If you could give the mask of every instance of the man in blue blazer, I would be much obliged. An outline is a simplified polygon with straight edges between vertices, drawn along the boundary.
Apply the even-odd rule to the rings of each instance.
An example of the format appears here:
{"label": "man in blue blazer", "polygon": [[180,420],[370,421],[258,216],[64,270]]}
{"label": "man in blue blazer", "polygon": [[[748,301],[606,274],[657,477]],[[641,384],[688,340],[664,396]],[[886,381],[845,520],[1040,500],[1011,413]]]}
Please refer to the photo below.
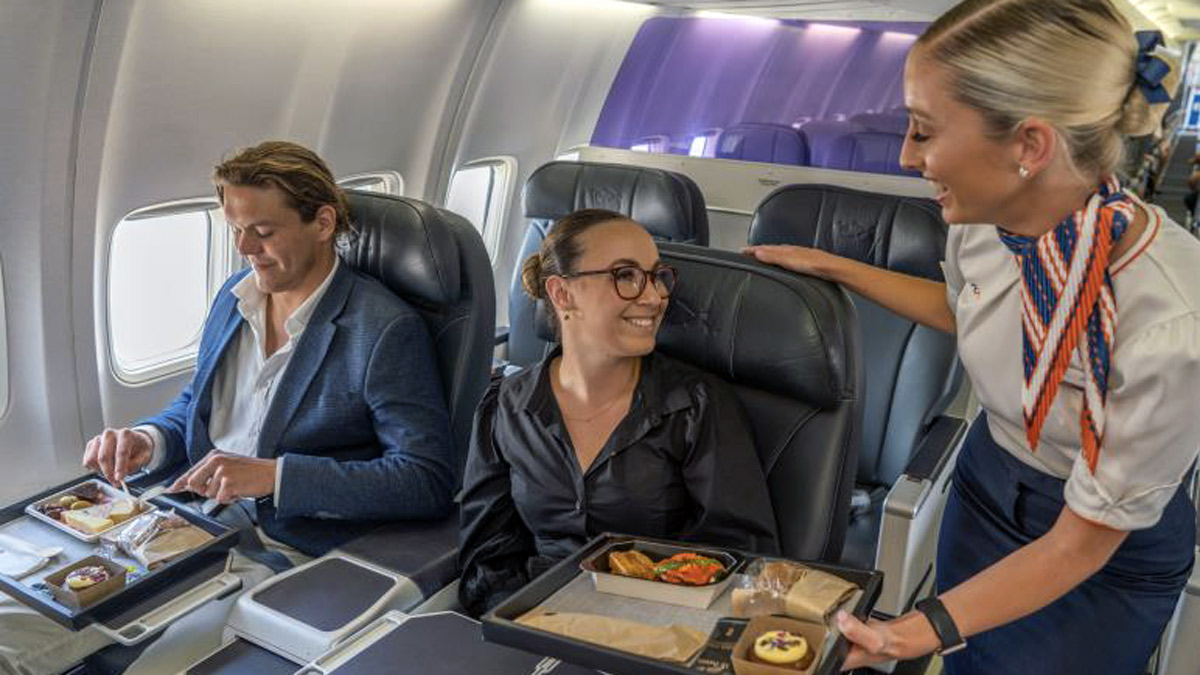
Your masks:
{"label": "man in blue blazer", "polygon": [[216,168],[217,191],[238,249],[251,265],[228,280],[217,295],[203,330],[195,376],[171,405],[131,429],[107,430],[88,443],[83,462],[116,483],[140,468],[179,473],[172,487],[247,509],[268,537],[315,556],[364,533],[381,520],[437,518],[450,512],[454,482],[449,422],[430,336],[416,311],[378,282],[339,262],[334,241],[350,231],[345,197],[321,158],[292,142],[268,142],[246,150]]}

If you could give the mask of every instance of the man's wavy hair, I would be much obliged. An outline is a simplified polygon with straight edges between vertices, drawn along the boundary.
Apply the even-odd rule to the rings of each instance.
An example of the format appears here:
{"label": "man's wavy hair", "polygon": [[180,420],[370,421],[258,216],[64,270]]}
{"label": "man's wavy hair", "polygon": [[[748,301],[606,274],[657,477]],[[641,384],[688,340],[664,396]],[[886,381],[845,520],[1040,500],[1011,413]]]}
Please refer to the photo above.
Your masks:
{"label": "man's wavy hair", "polygon": [[298,212],[303,222],[312,222],[321,206],[329,205],[336,213],[335,232],[339,241],[352,233],[346,194],[337,184],[327,164],[314,152],[298,144],[286,141],[266,141],[252,147],[241,150],[215,167],[213,177],[218,198],[224,203],[224,185],[249,186],[263,188],[271,186],[279,188],[286,196],[288,205]]}

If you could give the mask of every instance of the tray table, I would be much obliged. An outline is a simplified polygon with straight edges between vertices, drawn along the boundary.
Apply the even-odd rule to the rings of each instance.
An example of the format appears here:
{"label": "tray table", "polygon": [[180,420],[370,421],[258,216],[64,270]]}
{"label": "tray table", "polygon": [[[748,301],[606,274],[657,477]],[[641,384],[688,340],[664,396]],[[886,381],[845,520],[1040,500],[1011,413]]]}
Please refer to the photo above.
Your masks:
{"label": "tray table", "polygon": [[[601,535],[522,589],[483,617],[483,636],[487,640],[618,675],[684,675],[734,673],[727,657],[749,620],[732,617],[731,593],[728,589],[706,610],[596,592],[589,577],[580,570],[580,562],[617,540],[627,540],[629,536],[607,533]],[[691,626],[710,635],[709,641],[688,664],[677,664],[645,657],[539,630],[516,623],[516,619],[534,609],[551,611],[591,613],[658,625],[679,624]],[[857,584],[861,590],[847,603],[847,610],[865,620],[878,597],[882,586],[882,573],[827,564],[799,561],[806,565],[840,576]],[[823,658],[814,675],[832,675],[838,672],[848,652],[848,642],[831,630],[832,637],[821,649]],[[750,561],[761,556],[738,551]],[[636,537],[643,541],[657,541],[644,537]]]}
{"label": "tray table", "polygon": [[82,482],[77,480],[50,489],[0,510],[0,532],[17,537],[39,547],[62,547],[62,552],[43,568],[20,579],[0,575],[0,590],[64,627],[75,631],[93,624],[112,639],[124,645],[138,644],[183,615],[211,600],[226,596],[240,588],[241,580],[225,570],[229,551],[239,540],[237,531],[168,497],[156,497],[150,502],[161,510],[171,509],[194,525],[214,535],[208,543],[148,573],[133,559],[117,556],[112,559],[120,565],[134,565],[143,573],[119,591],[87,607],[77,608],[58,603],[50,594],[38,590],[33,586],[66,565],[99,552],[99,544],[86,542],[29,516],[25,507]]}

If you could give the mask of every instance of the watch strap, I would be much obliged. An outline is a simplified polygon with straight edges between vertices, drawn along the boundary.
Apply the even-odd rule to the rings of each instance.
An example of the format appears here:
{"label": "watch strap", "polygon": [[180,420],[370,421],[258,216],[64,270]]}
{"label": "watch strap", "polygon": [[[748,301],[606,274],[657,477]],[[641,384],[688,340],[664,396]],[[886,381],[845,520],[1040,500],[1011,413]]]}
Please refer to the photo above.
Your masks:
{"label": "watch strap", "polygon": [[959,631],[957,626],[941,601],[935,596],[916,602],[915,608],[925,616],[931,625],[940,642],[940,647],[937,651],[940,655],[945,655],[963,648],[966,644]]}

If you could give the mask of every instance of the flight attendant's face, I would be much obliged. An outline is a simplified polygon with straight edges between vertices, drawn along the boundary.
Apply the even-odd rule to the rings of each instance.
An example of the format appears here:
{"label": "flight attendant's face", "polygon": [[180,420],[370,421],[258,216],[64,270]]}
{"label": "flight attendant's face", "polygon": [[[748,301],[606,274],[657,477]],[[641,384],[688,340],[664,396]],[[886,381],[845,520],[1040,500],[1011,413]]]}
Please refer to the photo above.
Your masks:
{"label": "flight attendant's face", "polygon": [[307,290],[319,285],[325,269],[320,263],[331,255],[336,219],[335,211],[329,206],[321,207],[311,222],[303,222],[298,211],[288,205],[285,192],[274,186],[263,187],[223,185],[224,215],[233,232],[237,248],[253,268],[259,290],[268,294]]}
{"label": "flight attendant's face", "polygon": [[948,73],[942,66],[923,56],[919,46],[910,53],[905,70],[905,101],[910,113],[909,129],[902,149],[900,161],[904,167],[919,171],[932,183],[945,220],[949,223],[966,224],[1007,223],[1007,214],[1020,202],[1019,147],[1016,142],[991,137],[980,113],[955,98]]}
{"label": "flight attendant's face", "polygon": [[[581,255],[577,263],[577,271],[619,270],[616,283],[611,273],[557,279],[551,291],[557,308],[564,349],[578,349],[620,357],[640,356],[650,353],[656,345],[656,334],[667,306],[670,289],[652,275],[648,276],[639,294],[636,288],[641,273],[628,268],[654,272],[660,265],[658,250],[652,238],[640,225],[627,221],[611,221],[591,228],[580,236]],[[563,320],[564,311],[571,317]]]}

